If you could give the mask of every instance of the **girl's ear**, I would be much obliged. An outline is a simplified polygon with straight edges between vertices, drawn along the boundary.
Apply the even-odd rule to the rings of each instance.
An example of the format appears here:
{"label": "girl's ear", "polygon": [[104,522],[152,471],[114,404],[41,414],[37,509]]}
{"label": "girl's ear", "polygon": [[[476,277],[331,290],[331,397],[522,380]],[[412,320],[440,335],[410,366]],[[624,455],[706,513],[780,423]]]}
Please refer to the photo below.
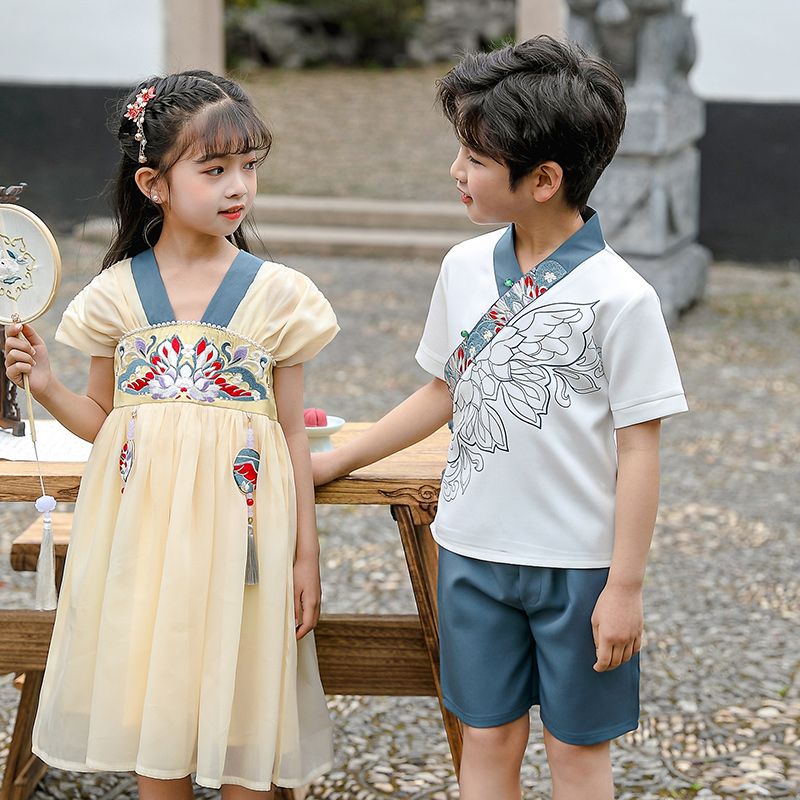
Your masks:
{"label": "girl's ear", "polygon": [[135,174],[135,182],[140,191],[152,202],[159,204],[162,200],[159,191],[159,185],[160,181],[159,176],[156,170],[150,167],[140,167]]}
{"label": "girl's ear", "polygon": [[552,198],[559,190],[563,184],[563,169],[557,162],[551,161],[545,161],[537,167],[529,177],[531,180],[530,186],[534,199],[538,202],[546,202]]}

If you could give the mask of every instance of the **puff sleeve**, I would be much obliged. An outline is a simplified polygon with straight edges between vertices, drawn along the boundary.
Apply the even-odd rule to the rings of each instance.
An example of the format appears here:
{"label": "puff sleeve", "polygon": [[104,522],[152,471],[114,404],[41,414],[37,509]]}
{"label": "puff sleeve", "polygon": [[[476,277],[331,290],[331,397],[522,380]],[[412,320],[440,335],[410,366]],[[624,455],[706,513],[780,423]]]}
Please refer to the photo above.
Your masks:
{"label": "puff sleeve", "polygon": [[124,332],[124,324],[119,306],[119,294],[117,290],[117,282],[112,267],[96,276],[70,303],[64,313],[55,335],[56,341],[69,345],[91,356],[113,357],[118,342]]}
{"label": "puff sleeve", "polygon": [[306,275],[285,267],[284,282],[274,313],[271,336],[265,343],[275,358],[276,366],[285,367],[297,365],[313,358],[335,337],[339,330],[336,317],[330,304],[323,294]]}

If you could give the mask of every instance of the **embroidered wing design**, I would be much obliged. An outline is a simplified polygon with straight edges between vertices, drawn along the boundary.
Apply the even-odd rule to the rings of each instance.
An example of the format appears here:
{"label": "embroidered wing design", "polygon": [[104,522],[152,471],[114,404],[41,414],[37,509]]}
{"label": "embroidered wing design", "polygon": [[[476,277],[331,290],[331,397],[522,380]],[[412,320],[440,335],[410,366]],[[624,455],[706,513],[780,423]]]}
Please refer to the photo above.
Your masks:
{"label": "embroidered wing design", "polygon": [[570,392],[581,394],[598,391],[603,373],[600,349],[590,335],[595,318],[593,304],[556,303],[545,306],[530,304],[505,325],[483,349],[476,354],[456,385],[454,395],[453,437],[442,482],[442,490],[446,501],[465,490],[473,473],[482,470],[484,465],[483,453],[510,450],[502,412],[504,408],[525,423],[540,429],[552,401],[565,408],[571,405]]}

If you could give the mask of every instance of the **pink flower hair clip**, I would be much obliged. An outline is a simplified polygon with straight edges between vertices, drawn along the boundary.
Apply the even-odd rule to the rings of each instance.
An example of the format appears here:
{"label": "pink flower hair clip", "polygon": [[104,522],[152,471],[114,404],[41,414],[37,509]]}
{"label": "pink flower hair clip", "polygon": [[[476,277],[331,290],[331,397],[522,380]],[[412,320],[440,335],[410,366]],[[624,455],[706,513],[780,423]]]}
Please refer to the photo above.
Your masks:
{"label": "pink flower hair clip", "polygon": [[155,87],[151,86],[140,91],[137,95],[133,103],[127,105],[127,110],[123,116],[135,122],[137,127],[137,132],[133,138],[140,143],[138,162],[144,164],[147,160],[145,153],[146,139],[143,126],[146,107],[149,101],[155,97]]}

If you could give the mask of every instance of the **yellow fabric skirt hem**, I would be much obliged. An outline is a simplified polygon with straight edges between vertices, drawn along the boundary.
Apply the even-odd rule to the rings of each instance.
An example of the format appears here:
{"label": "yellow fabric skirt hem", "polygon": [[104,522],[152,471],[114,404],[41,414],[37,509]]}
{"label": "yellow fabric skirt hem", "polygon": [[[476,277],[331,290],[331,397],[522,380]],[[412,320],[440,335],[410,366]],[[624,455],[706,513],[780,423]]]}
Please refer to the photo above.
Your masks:
{"label": "yellow fabric skirt hem", "polygon": [[[71,762],[52,757],[34,746],[31,751],[49,766],[67,771],[88,773],[95,772],[116,772],[133,773],[145,777],[162,780],[177,780],[193,774],[193,770],[166,771],[145,769],[135,765],[120,766],[95,762]],[[296,788],[310,783],[332,769],[333,764],[329,761],[313,770],[301,779],[284,779],[279,777],[268,783],[256,783],[232,776],[224,776],[218,780],[196,775],[194,779],[197,784],[205,788],[219,789],[223,785],[236,785],[255,791],[269,791],[273,785],[286,788]]]}

